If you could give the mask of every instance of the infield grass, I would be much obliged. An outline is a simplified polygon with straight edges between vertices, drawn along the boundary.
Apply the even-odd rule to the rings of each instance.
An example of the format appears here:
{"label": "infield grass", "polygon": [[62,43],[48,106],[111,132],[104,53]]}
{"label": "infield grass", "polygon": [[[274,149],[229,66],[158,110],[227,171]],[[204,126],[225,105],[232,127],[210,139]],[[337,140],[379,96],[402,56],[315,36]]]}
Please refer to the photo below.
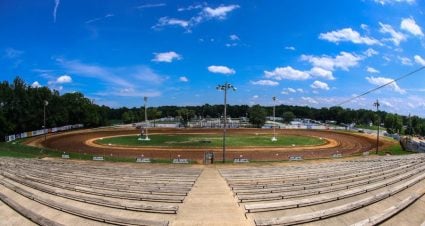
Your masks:
{"label": "infield grass", "polygon": [[[154,134],[149,136],[150,141],[142,141],[138,140],[139,136],[134,135],[130,136],[123,136],[100,139],[96,140],[96,143],[107,145],[109,144],[113,145],[132,146],[147,146],[170,147],[221,147],[223,139],[222,135],[217,135],[213,134],[209,135],[202,134],[174,134],[164,135]],[[273,142],[270,135],[230,135],[226,137],[226,145],[229,147],[252,147],[256,146],[267,147],[279,147],[300,146],[321,145],[326,143],[326,140],[315,137],[303,136],[277,136],[277,141]]]}

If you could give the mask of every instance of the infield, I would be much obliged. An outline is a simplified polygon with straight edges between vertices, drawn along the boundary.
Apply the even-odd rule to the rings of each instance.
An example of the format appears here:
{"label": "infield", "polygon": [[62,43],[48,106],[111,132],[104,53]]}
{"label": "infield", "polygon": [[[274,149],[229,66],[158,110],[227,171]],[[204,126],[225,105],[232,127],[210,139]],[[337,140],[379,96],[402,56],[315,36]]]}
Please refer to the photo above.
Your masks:
{"label": "infield", "polygon": [[[138,146],[145,147],[143,146],[175,147],[194,147],[192,148],[201,147],[199,148],[208,147],[218,147],[222,146],[222,135],[218,134],[153,134],[149,136],[150,141],[142,141],[138,140],[139,136],[134,135],[126,136],[109,137],[96,140],[96,143],[105,145],[132,146]],[[234,134],[226,137],[226,145],[230,147],[280,147],[303,146],[314,146],[326,144],[326,140],[321,138],[309,136],[287,135],[281,135],[276,137],[278,141],[271,141],[271,135],[259,134],[254,134],[250,135],[246,134]]]}

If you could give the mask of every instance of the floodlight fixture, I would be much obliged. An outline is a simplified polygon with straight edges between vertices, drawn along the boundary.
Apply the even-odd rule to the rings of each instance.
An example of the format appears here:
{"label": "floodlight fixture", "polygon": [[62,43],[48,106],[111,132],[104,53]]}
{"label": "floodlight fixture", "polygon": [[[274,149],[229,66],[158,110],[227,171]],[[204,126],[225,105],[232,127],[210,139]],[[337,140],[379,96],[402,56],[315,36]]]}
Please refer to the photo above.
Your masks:
{"label": "floodlight fixture", "polygon": [[273,136],[271,140],[272,142],[276,142],[277,141],[276,134],[276,130],[275,126],[276,128],[275,115],[276,97],[274,96],[272,97],[273,103]]}
{"label": "floodlight fixture", "polygon": [[223,156],[222,160],[224,164],[225,162],[226,142],[226,138],[227,120],[227,91],[228,89],[232,89],[234,91],[238,90],[231,84],[227,82],[224,82],[226,83],[222,85],[218,85],[215,89],[224,91],[224,115],[223,113],[224,119],[223,138]]}

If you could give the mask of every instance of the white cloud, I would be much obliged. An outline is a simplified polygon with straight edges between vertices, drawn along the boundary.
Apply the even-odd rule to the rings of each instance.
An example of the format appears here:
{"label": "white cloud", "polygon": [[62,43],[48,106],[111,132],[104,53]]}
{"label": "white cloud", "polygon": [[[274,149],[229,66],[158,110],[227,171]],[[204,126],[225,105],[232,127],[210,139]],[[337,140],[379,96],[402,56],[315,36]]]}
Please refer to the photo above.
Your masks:
{"label": "white cloud", "polygon": [[259,97],[258,95],[255,95],[251,98],[256,99],[260,98]]}
{"label": "white cloud", "polygon": [[189,81],[187,77],[185,76],[181,76],[180,78],[179,76],[179,81],[184,82],[188,82]]}
{"label": "white cloud", "polygon": [[[400,88],[396,82],[393,82],[394,80],[390,78],[382,77],[375,77],[371,76],[373,77],[366,77],[366,80],[370,83],[374,85],[381,86],[389,83],[391,84],[387,85],[392,88],[395,92],[397,92],[401,94],[405,94],[406,92],[404,89]],[[390,83],[391,81],[393,83]]]}
{"label": "white cloud", "polygon": [[251,84],[255,85],[268,86],[275,86],[279,85],[279,83],[275,81],[269,80],[260,80],[256,81],[251,81]]}
{"label": "white cloud", "polygon": [[334,78],[332,71],[326,70],[320,67],[314,67],[308,72],[312,75],[318,77],[324,78],[330,80],[335,80],[335,76]]}
{"label": "white cloud", "polygon": [[31,86],[33,88],[38,88],[42,87],[40,83],[37,81],[36,81],[32,83]]}
{"label": "white cloud", "polygon": [[56,22],[56,20],[57,10],[60,3],[60,0],[56,0],[54,1],[55,3],[53,11],[53,18],[55,24]]}
{"label": "white cloud", "polygon": [[178,8],[178,11],[181,12],[185,11],[189,11],[197,9],[200,9],[204,7],[204,4],[192,4],[194,5],[190,5],[187,7],[182,7]]}
{"label": "white cloud", "polygon": [[412,65],[412,62],[409,58],[405,57],[398,57],[400,61],[403,65]]}
{"label": "white cloud", "polygon": [[216,8],[213,8],[208,6],[204,7],[203,5],[194,5],[186,8],[179,8],[178,11],[187,11],[197,9],[203,9],[199,13],[191,17],[190,19],[186,20],[174,18],[162,17],[159,19],[156,25],[152,26],[153,29],[159,29],[166,26],[179,26],[183,28],[188,32],[191,32],[192,27],[201,23],[208,20],[215,19],[222,20],[226,19],[227,14],[240,7],[237,5],[222,5]]}
{"label": "white cloud", "polygon": [[303,90],[299,88],[297,89],[292,88],[288,87],[289,88],[284,89],[281,93],[286,95],[290,93],[298,93],[296,92],[302,93],[303,91]]}
{"label": "white cloud", "polygon": [[330,89],[327,83],[319,81],[318,82],[317,80],[313,82],[310,86],[311,88],[316,89],[328,90]]}
{"label": "white cloud", "polygon": [[265,77],[267,78],[271,78],[277,80],[287,79],[290,80],[305,80],[309,78],[310,78],[310,76],[307,72],[301,71],[294,69],[290,66],[286,66],[288,67],[278,67],[276,68],[272,71],[264,71]]}
{"label": "white cloud", "polygon": [[369,26],[365,24],[361,24],[360,27],[364,30],[368,32],[369,30]]}
{"label": "white cloud", "polygon": [[121,77],[123,74],[127,77],[141,81],[144,83],[149,82],[151,85],[156,84],[160,84],[164,81],[168,79],[168,78],[157,74],[150,68],[146,66],[142,65],[137,65],[139,66],[135,66],[126,68],[118,68],[115,73],[119,74]]}
{"label": "white cloud", "polygon": [[420,26],[416,24],[415,20],[412,18],[404,18],[401,23],[400,28],[407,31],[416,36],[418,36],[423,37],[424,35]]}
{"label": "white cloud", "polygon": [[406,40],[406,36],[402,33],[398,32],[390,25],[379,22],[380,26],[381,26],[380,31],[381,33],[386,34],[386,33],[390,34],[391,38],[387,39],[388,40],[392,41],[397,47],[402,41]]}
{"label": "white cloud", "polygon": [[392,61],[390,57],[388,56],[384,56],[382,57],[385,61],[390,62]]}
{"label": "white cloud", "polygon": [[111,93],[106,94],[106,96],[107,96],[111,94],[115,96],[124,97],[154,97],[161,96],[161,92],[152,90],[138,91],[137,89],[131,88],[125,88],[121,89],[116,89]]}
{"label": "white cloud", "polygon": [[236,43],[226,43],[225,46],[228,47],[234,47],[239,45]]}
{"label": "white cloud", "polygon": [[288,91],[292,93],[295,93],[297,91],[295,89],[291,88],[287,88]]}
{"label": "white cloud", "polygon": [[[161,85],[165,78],[157,74],[150,68],[142,65],[121,67],[115,68],[110,68],[92,64],[83,63],[77,60],[68,60],[61,58],[57,58],[56,61],[64,70],[76,76],[80,76],[94,79],[98,81],[97,85],[106,87],[106,95],[123,95],[119,93],[123,90],[132,91],[134,96],[139,96],[139,90],[148,90],[156,87],[154,85]],[[153,90],[148,92],[153,93],[158,91]],[[125,92],[127,96],[131,95],[127,92]]]}
{"label": "white cloud", "polygon": [[319,36],[320,39],[325,40],[336,43],[343,42],[351,42],[357,44],[361,44],[372,45],[381,44],[378,40],[366,36],[362,36],[356,31],[351,28],[345,28],[343,29],[329,32],[325,33],[321,33]]}
{"label": "white cloud", "polygon": [[98,21],[111,17],[115,16],[113,15],[115,14],[106,14],[105,16],[92,19],[85,21],[86,24],[88,24]]}
{"label": "white cloud", "polygon": [[162,17],[158,20],[157,24],[152,27],[153,28],[159,28],[167,26],[179,26],[186,29],[189,27],[190,23],[190,21],[180,19],[164,17]]}
{"label": "white cloud", "polygon": [[419,55],[415,55],[414,58],[416,63],[421,65],[424,66],[425,66],[425,59],[424,59],[420,56]]}
{"label": "white cloud", "polygon": [[367,72],[372,73],[380,73],[379,70],[376,69],[372,67],[367,67],[366,71],[367,69]]}
{"label": "white cloud", "polygon": [[213,73],[228,74],[234,74],[236,73],[235,70],[226,66],[222,66],[212,65],[208,67],[208,70]]}
{"label": "white cloud", "polygon": [[157,62],[165,62],[169,63],[173,61],[174,60],[178,60],[182,59],[181,55],[180,55],[173,51],[169,51],[171,52],[155,53],[154,52],[155,58],[151,60]]}
{"label": "white cloud", "polygon": [[216,8],[206,7],[203,10],[203,11],[207,17],[213,18],[224,19],[226,18],[227,14],[236,9],[239,8],[239,5],[230,5],[226,6],[220,6]]}
{"label": "white cloud", "polygon": [[415,0],[375,0],[373,1],[382,5],[388,4],[401,3],[406,3],[411,4],[415,3]]}
{"label": "white cloud", "polygon": [[67,83],[71,83],[72,82],[72,78],[68,75],[63,75],[61,76],[56,79],[56,83],[61,84]]}
{"label": "white cloud", "polygon": [[237,35],[233,34],[229,36],[230,40],[235,41],[239,40],[239,37]]}
{"label": "white cloud", "polygon": [[144,4],[136,7],[137,9],[152,8],[162,7],[166,6],[166,3],[159,3],[155,4]]}
{"label": "white cloud", "polygon": [[233,34],[229,36],[229,39],[233,42],[231,43],[226,43],[225,46],[228,47],[233,47],[238,46],[238,41],[240,40],[238,36],[234,34]]}
{"label": "white cloud", "polygon": [[333,71],[337,68],[348,71],[349,68],[352,67],[356,66],[361,59],[362,61],[362,57],[346,52],[340,52],[340,54],[333,58],[325,55],[320,57],[316,56],[308,55],[303,55],[301,56],[301,60],[307,61],[311,63],[314,67],[319,67],[326,70]]}
{"label": "white cloud", "polygon": [[286,50],[290,50],[294,51],[297,49],[295,47],[291,46],[286,46],[285,48]]}
{"label": "white cloud", "polygon": [[395,106],[393,104],[388,101],[384,100],[383,100],[379,102],[381,103],[381,104],[386,107],[392,108]]}
{"label": "white cloud", "polygon": [[310,97],[302,97],[300,98],[310,104],[319,104],[317,103],[319,102],[314,99]]}
{"label": "white cloud", "polygon": [[368,48],[367,50],[362,53],[368,57],[371,57],[380,53],[375,50],[371,48]]}
{"label": "white cloud", "polygon": [[24,52],[23,51],[12,48],[6,48],[5,51],[4,57],[11,59],[19,58]]}

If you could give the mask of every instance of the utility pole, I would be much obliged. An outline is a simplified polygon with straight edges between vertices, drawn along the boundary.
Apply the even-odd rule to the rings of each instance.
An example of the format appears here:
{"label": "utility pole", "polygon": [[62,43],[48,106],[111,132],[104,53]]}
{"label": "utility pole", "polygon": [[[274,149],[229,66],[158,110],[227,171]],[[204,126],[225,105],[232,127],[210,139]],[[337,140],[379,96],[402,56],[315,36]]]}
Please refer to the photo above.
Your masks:
{"label": "utility pole", "polygon": [[411,115],[409,112],[409,128],[410,132],[409,130],[410,139],[411,138],[413,134],[412,133],[412,126],[411,119]]}
{"label": "utility pole", "polygon": [[374,104],[373,104],[376,108],[377,113],[378,117],[378,126],[377,135],[376,150],[376,154],[378,154],[379,146],[379,138],[380,124],[379,109],[380,104],[378,100],[378,98]]}

